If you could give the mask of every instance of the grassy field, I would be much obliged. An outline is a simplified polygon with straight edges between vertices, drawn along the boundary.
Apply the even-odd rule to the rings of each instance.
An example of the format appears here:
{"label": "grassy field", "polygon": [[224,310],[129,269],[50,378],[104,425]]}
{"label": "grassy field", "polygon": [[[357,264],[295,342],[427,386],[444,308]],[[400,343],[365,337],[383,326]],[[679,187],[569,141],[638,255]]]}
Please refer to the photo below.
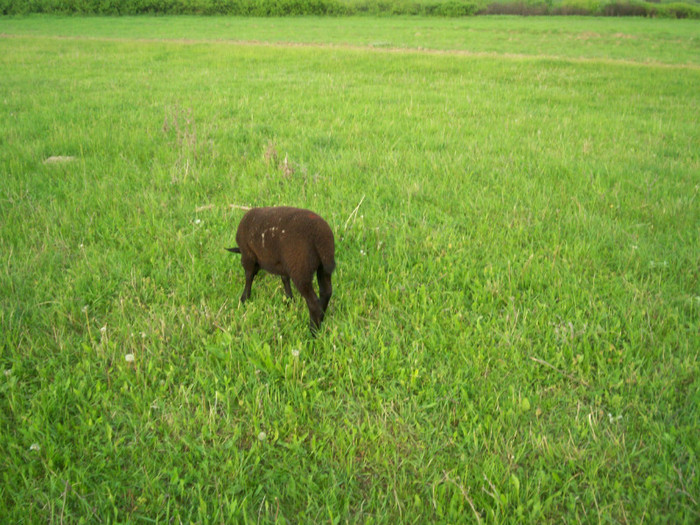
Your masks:
{"label": "grassy field", "polygon": [[[700,188],[700,23],[640,20],[478,18],[465,20],[152,18],[102,19],[0,18],[0,466],[0,516],[12,523],[226,523],[239,522],[286,523],[698,523],[699,509]],[[299,296],[288,306],[278,278],[260,277],[246,306],[238,306],[244,276],[238,257],[227,253],[245,206],[278,204],[310,207],[326,218],[336,235],[335,293],[318,338],[309,337],[307,308]]]}
{"label": "grassy field", "polygon": [[659,20],[576,17],[557,18],[543,17],[481,17],[462,19],[399,17],[368,18],[364,17],[334,18],[307,17],[267,19],[260,18],[204,17],[120,17],[116,18],[46,17],[33,16],[6,20],[0,27],[0,33],[8,35],[127,39],[167,39],[205,41],[287,43],[318,44],[411,50],[453,51],[468,54],[522,55],[527,56],[646,62],[700,66],[699,21],[685,20]]}

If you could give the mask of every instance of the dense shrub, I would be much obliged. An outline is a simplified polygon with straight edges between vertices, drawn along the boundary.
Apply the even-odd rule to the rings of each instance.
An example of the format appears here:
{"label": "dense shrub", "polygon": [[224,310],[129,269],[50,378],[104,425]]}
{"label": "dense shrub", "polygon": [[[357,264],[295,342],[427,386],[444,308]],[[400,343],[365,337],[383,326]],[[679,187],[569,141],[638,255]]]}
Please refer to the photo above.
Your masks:
{"label": "dense shrub", "polygon": [[17,14],[40,13],[71,14],[123,15],[146,14],[178,14],[263,16],[316,15],[333,15],[352,14],[345,3],[340,0],[0,0],[0,14]]}
{"label": "dense shrub", "polygon": [[536,0],[532,1],[515,0],[515,1],[502,0],[490,3],[480,9],[478,14],[497,15],[516,15],[525,16],[544,15],[548,14],[551,6],[551,2],[540,1]]}
{"label": "dense shrub", "polygon": [[650,9],[647,4],[640,2],[614,0],[614,1],[603,5],[602,13],[606,16],[649,16],[650,12]]}
{"label": "dense shrub", "polygon": [[94,15],[177,14],[253,16],[299,16],[303,15],[332,16],[365,14],[380,15],[414,15],[460,17],[478,14],[539,15],[592,15],[615,16],[641,16],[700,19],[700,6],[681,2],[667,4],[653,3],[661,0],[416,0],[0,0],[0,15],[11,15],[37,13]]}
{"label": "dense shrub", "polygon": [[654,16],[669,18],[678,18],[680,19],[685,18],[700,19],[700,6],[696,5],[692,5],[684,3],[676,2],[677,3],[661,4],[655,5],[651,7]]}
{"label": "dense shrub", "polygon": [[577,15],[582,16],[599,15],[601,6],[598,0],[565,0],[552,7],[549,14],[568,16]]}
{"label": "dense shrub", "polygon": [[437,4],[437,8],[435,9],[434,14],[442,16],[451,17],[470,16],[476,14],[478,7],[476,3],[464,2],[449,0],[449,1]]}

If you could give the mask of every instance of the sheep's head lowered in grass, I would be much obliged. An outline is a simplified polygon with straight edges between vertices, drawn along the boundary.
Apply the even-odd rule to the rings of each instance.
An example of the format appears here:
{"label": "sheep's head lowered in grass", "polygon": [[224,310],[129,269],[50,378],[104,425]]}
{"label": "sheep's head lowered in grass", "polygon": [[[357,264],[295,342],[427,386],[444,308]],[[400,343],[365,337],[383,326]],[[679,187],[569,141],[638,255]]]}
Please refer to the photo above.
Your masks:
{"label": "sheep's head lowered in grass", "polygon": [[[242,218],[236,234],[237,248],[226,248],[241,255],[241,262],[245,272],[245,287],[240,300],[244,303],[250,296],[253,279],[260,269],[281,276],[286,296],[292,297],[290,279],[306,301],[310,314],[311,331],[315,332],[320,326],[332,294],[331,275],[335,268],[334,251],[334,236],[326,221],[312,211],[289,207],[265,207],[251,209]],[[315,292],[312,283],[314,272],[318,280],[320,300]]]}

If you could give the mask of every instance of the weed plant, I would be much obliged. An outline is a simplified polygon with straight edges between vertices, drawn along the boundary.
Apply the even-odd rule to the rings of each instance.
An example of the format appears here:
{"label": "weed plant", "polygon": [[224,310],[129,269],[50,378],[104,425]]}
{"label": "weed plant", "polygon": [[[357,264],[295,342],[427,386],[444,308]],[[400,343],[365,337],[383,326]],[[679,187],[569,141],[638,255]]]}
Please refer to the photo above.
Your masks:
{"label": "weed plant", "polygon": [[[700,181],[699,68],[662,62],[669,44],[662,38],[648,48],[648,64],[605,60],[391,51],[379,48],[233,44],[212,42],[51,37],[50,20],[1,20],[0,57],[0,475],[0,515],[9,522],[196,522],[469,523],[654,522],[697,523],[700,492],[698,473]],[[312,208],[326,218],[336,234],[338,263],[330,309],[317,339],[310,338],[302,299],[286,304],[278,278],[261,277],[249,304],[238,306],[244,276],[238,260],[227,253],[244,206],[281,204]]]}

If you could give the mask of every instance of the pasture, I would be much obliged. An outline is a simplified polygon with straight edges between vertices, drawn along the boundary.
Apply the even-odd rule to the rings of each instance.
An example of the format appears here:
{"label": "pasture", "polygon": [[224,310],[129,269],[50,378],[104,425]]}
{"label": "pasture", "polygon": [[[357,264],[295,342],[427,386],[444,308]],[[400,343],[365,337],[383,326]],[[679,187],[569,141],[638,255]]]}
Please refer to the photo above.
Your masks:
{"label": "pasture", "polygon": [[[574,18],[382,19],[91,18],[0,18],[0,496],[0,515],[10,522],[259,523],[697,523],[699,517],[700,179],[700,21]],[[249,302],[239,305],[244,279],[239,257],[228,253],[245,206],[291,205],[313,209],[328,221],[337,238],[334,294],[317,338],[309,337],[307,308],[299,294],[288,306],[278,277],[258,276]]]}

